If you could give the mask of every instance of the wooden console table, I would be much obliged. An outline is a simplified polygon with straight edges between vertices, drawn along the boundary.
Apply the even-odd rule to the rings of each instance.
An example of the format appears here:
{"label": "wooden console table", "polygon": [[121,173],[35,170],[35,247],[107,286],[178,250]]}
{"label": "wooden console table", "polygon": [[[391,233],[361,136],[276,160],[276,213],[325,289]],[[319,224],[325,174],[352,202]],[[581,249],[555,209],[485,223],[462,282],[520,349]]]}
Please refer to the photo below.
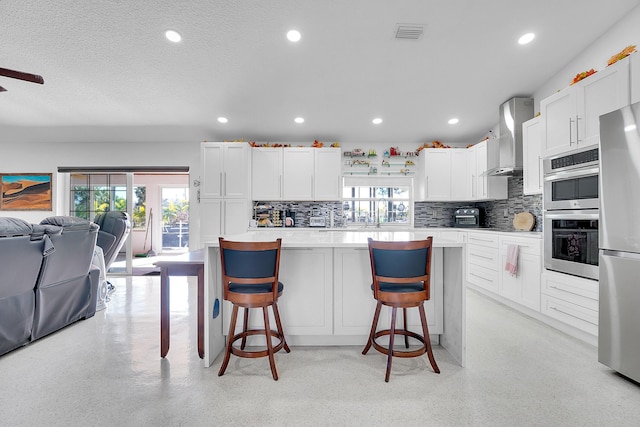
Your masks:
{"label": "wooden console table", "polygon": [[164,358],[167,354],[169,350],[170,340],[170,300],[169,296],[170,276],[197,276],[197,313],[198,325],[197,330],[198,354],[201,359],[204,358],[204,250],[197,250],[166,260],[158,261],[154,265],[161,268],[161,317],[160,321],[161,325],[161,357]]}

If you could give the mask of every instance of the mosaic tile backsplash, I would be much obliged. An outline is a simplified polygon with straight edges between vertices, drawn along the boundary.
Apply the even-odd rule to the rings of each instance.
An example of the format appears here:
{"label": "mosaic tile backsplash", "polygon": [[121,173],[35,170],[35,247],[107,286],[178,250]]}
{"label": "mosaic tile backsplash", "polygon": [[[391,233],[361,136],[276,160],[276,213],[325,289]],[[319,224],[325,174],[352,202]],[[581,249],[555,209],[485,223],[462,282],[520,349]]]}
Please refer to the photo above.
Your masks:
{"label": "mosaic tile backsplash", "polygon": [[[481,202],[414,202],[414,227],[418,228],[427,227],[453,227],[453,217],[455,209],[463,207],[478,207],[483,209],[485,214],[483,227],[496,229],[502,231],[513,231],[513,219],[516,212],[530,212],[535,216],[536,220],[534,231],[542,232],[542,195],[523,195],[523,177],[510,177],[508,181],[508,200],[504,200]],[[319,216],[324,217],[328,228],[330,226],[331,212],[333,212],[334,227],[342,227],[344,223],[342,202],[338,201],[324,202],[294,202],[272,201],[262,201],[253,203],[270,205],[275,209],[296,211],[296,222],[295,227],[308,227],[310,216]]]}

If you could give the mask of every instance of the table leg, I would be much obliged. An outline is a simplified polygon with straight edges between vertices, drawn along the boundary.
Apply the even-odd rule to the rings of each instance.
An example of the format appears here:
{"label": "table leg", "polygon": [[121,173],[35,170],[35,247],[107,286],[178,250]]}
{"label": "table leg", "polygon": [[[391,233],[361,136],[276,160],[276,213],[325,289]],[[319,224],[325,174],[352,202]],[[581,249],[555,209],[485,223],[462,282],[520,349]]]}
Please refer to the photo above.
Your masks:
{"label": "table leg", "polygon": [[198,328],[197,326],[198,353],[200,358],[204,359],[204,290],[204,266],[199,266],[197,273],[197,284],[198,288],[197,293],[197,309],[198,311],[197,316]]}
{"label": "table leg", "polygon": [[169,287],[169,283],[168,268],[161,268],[161,299],[160,303],[161,307],[161,317],[160,321],[161,331],[161,357],[164,358],[168,353],[170,342],[170,310]]}

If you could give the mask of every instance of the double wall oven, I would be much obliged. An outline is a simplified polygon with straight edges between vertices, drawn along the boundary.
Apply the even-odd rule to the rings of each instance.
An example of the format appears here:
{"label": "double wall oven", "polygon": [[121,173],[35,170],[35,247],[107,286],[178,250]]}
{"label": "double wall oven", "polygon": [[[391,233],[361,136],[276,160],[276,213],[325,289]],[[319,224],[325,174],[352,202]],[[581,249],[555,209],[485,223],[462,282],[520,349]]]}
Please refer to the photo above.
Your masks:
{"label": "double wall oven", "polygon": [[549,158],[544,160],[544,202],[543,227],[545,247],[544,254],[545,268],[556,271],[596,280],[598,279],[598,233],[599,211],[599,153],[598,148],[593,148]]}

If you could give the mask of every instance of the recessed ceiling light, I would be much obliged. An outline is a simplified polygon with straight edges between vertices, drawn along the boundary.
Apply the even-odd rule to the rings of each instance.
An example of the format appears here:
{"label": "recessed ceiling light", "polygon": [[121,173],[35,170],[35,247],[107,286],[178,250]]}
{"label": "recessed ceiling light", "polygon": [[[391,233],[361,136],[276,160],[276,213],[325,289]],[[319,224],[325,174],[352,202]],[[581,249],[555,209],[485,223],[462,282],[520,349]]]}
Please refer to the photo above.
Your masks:
{"label": "recessed ceiling light", "polygon": [[299,31],[295,30],[291,30],[287,32],[287,39],[292,42],[298,42],[301,38],[301,34]]}
{"label": "recessed ceiling light", "polygon": [[456,124],[460,121],[459,120],[458,118],[452,118],[448,120],[448,123],[452,125],[455,124]]}
{"label": "recessed ceiling light", "polygon": [[220,123],[227,123],[228,121],[229,120],[225,117],[221,117],[223,116],[219,117],[218,116],[217,121]]}
{"label": "recessed ceiling light", "polygon": [[177,31],[172,30],[168,30],[165,32],[165,36],[168,40],[173,42],[176,43],[180,42],[182,37],[181,36]]}
{"label": "recessed ceiling light", "polygon": [[301,117],[297,117],[294,119],[295,123],[300,124],[304,123],[305,119]]}
{"label": "recessed ceiling light", "polygon": [[528,33],[523,35],[519,38],[518,43],[522,45],[530,43],[535,37],[535,34],[533,33]]}
{"label": "recessed ceiling light", "polygon": [[372,121],[372,123],[377,125],[382,123],[383,120],[380,118],[374,118]]}

